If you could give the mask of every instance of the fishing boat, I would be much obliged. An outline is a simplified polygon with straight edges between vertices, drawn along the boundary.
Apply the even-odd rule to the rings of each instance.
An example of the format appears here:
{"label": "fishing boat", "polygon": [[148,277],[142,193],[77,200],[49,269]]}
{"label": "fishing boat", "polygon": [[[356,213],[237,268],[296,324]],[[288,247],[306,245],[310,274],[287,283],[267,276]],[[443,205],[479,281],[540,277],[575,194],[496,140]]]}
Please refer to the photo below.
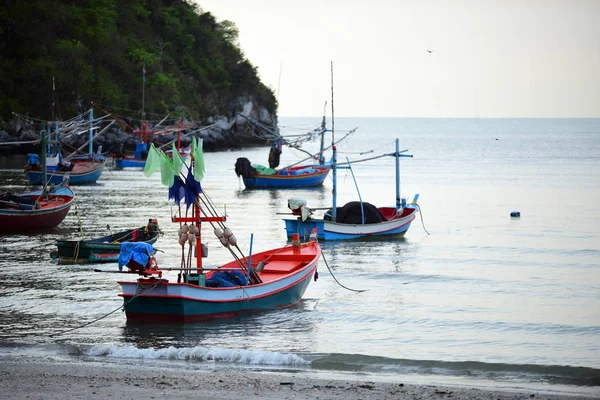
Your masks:
{"label": "fishing boat", "polygon": [[[54,122],[47,125],[47,133],[48,137],[45,161],[46,168],[45,177],[46,181],[50,184],[59,184],[67,178],[70,185],[91,184],[95,183],[100,177],[104,169],[106,162],[106,157],[101,154],[99,149],[98,153],[94,155],[93,148],[94,131],[96,128],[92,109],[89,110],[89,138],[87,143],[89,147],[88,154],[79,154],[76,152],[65,157],[61,147],[61,135],[64,135],[67,130],[71,130],[81,129],[80,120],[78,124],[70,124]],[[37,153],[28,154],[28,163],[24,169],[29,180],[34,184],[42,184],[44,177],[41,160]],[[52,124],[55,129],[54,134],[50,133]]]}
{"label": "fishing boat", "polygon": [[408,203],[406,198],[400,197],[399,174],[399,157],[412,157],[399,152],[398,145],[396,140],[396,152],[386,155],[396,157],[396,206],[377,207],[361,200],[359,194],[359,201],[351,201],[340,207],[336,207],[336,169],[341,168],[350,168],[350,162],[345,166],[335,165],[333,169],[334,183],[332,207],[324,209],[324,214],[319,218],[312,216],[316,210],[307,206],[306,200],[295,198],[288,199],[288,207],[297,218],[284,218],[286,233],[288,238],[292,238],[296,234],[306,237],[316,229],[319,240],[342,240],[355,239],[373,236],[388,236],[392,235],[401,236],[407,232],[418,211],[418,202],[419,194],[415,195],[412,202]]}
{"label": "fishing boat", "polygon": [[[67,186],[66,181],[60,185],[48,187],[47,183],[43,177],[43,188],[16,195],[7,193],[0,197],[0,233],[30,233],[54,229],[62,222],[68,213],[74,198],[74,192]],[[42,133],[42,154],[45,155],[45,135]]]}
{"label": "fishing boat", "polygon": [[[135,149],[133,154],[128,154],[121,152],[113,156],[115,168],[119,169],[132,168],[144,168],[146,164],[150,144],[154,138],[177,132],[177,143],[176,148],[180,155],[185,159],[189,156],[190,150],[190,146],[182,146],[181,141],[181,131],[190,128],[192,124],[182,124],[181,119],[176,127],[165,127],[161,129],[149,129],[149,122],[145,120],[141,122],[139,129],[133,129],[133,133],[138,136],[138,143],[136,143]],[[173,150],[168,150],[167,154]]]}
{"label": "fishing boat", "polygon": [[[140,227],[119,232],[96,238],[84,240],[57,240],[56,245],[57,249],[50,253],[51,257],[61,263],[96,263],[117,262],[119,257],[121,243],[141,243],[154,244],[162,232],[160,230],[156,219],[149,219],[148,224]],[[109,230],[111,226],[106,226]]]}
{"label": "fishing boat", "polygon": [[[285,138],[280,135],[277,120],[273,130],[256,121],[244,116],[250,122],[261,129],[261,132],[267,132],[265,138],[273,141],[268,157],[269,167],[258,164],[253,164],[246,158],[241,157],[236,160],[235,169],[236,175],[242,179],[246,189],[301,188],[319,186],[323,184],[331,169],[331,164],[325,160],[324,153],[330,147],[325,147],[325,134],[331,131],[326,128],[326,119],[324,115],[320,127],[304,135],[299,136],[294,135],[292,139]],[[320,148],[318,153],[314,154],[307,153],[308,157],[294,164],[282,168],[278,168],[283,145],[305,152],[300,146],[304,142],[311,140],[316,137],[320,137]],[[345,135],[342,140],[355,131],[355,129]],[[310,160],[309,164],[302,164]]]}
{"label": "fishing boat", "polygon": [[[185,179],[179,179],[178,190],[172,191],[173,186],[169,185],[170,193],[179,194],[175,201],[180,208],[172,214],[172,221],[180,225],[178,239],[181,249],[181,264],[174,268],[160,266],[148,245],[125,244],[127,252],[122,249],[119,267],[125,266],[132,272],[142,276],[135,281],[120,281],[124,303],[124,310],[128,320],[134,322],[188,322],[229,317],[245,312],[288,306],[300,301],[316,271],[321,252],[317,239],[302,244],[297,237],[291,244],[255,254],[252,253],[253,234],[250,235],[250,247],[247,255],[241,250],[231,229],[225,225],[226,217],[220,215],[198,181],[198,174],[194,175],[190,169]],[[208,248],[202,241],[203,226],[210,224],[217,239],[230,253],[234,260],[219,266],[203,266],[203,258],[208,257]],[[196,172],[201,161],[197,151],[191,150]],[[177,274],[176,278],[166,278],[170,270]],[[179,202],[185,199],[185,206]]]}
{"label": "fishing boat", "polygon": [[57,186],[45,191],[42,189],[16,195],[11,194],[0,197],[0,233],[30,233],[54,229],[62,222],[68,213],[74,198],[74,192],[67,186]]}
{"label": "fishing boat", "polygon": [[274,170],[256,168],[256,166],[249,165],[249,161],[245,158],[241,158],[236,161],[236,171],[248,171],[248,173],[240,172],[245,186],[248,189],[283,188],[302,188],[322,185],[329,173],[330,169],[328,166],[308,165],[290,167]]}

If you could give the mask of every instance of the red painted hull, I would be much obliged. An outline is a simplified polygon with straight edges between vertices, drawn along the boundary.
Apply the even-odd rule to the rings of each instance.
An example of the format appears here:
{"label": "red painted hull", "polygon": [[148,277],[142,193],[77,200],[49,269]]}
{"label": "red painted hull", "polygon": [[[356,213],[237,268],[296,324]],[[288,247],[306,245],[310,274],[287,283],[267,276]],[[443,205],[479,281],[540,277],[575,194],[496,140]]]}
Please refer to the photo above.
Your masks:
{"label": "red painted hull", "polygon": [[[260,282],[242,286],[222,287],[207,286],[210,279],[220,269],[226,270],[239,269],[239,261],[233,261],[206,273],[206,284],[174,283],[167,279],[143,278],[133,282],[118,281],[122,285],[125,311],[128,321],[133,322],[154,323],[175,322],[179,323],[204,321],[221,318],[229,318],[243,313],[290,306],[300,301],[315,273],[321,253],[321,249],[317,242],[308,242],[297,247],[287,246],[252,255],[252,264],[257,268],[260,262],[264,263],[263,269],[255,271],[260,278]],[[138,292],[140,286],[147,288],[142,292]]]}
{"label": "red painted hull", "polygon": [[26,210],[15,207],[6,207],[0,208],[0,233],[28,233],[54,229],[62,222],[68,213],[74,198],[73,192],[67,187],[60,187],[55,189],[55,193],[49,195],[47,199],[40,198],[41,191],[38,191],[18,196],[20,197],[38,200],[39,208]]}

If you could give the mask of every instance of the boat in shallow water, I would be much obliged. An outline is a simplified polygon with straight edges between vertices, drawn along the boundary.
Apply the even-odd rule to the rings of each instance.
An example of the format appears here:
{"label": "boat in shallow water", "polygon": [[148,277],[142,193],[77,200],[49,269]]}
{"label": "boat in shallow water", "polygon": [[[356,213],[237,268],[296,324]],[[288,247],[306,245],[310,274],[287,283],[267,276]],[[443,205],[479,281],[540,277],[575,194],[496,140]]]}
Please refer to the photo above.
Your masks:
{"label": "boat in shallow water", "polygon": [[69,211],[75,196],[73,192],[67,185],[50,188],[46,191],[42,189],[16,195],[9,194],[5,195],[0,198],[0,233],[32,233],[56,228],[64,219]]}
{"label": "boat in shallow water", "polygon": [[94,263],[117,262],[119,257],[121,243],[125,242],[154,244],[161,233],[156,219],[150,219],[147,225],[132,229],[130,229],[96,238],[83,240],[57,240],[56,245],[57,249],[50,253],[51,257],[61,263]]}
{"label": "boat in shallow water", "polygon": [[[273,141],[268,157],[269,167],[257,164],[253,164],[246,158],[242,157],[237,159],[235,165],[235,171],[237,176],[242,178],[244,185],[246,189],[273,189],[277,188],[286,189],[314,187],[322,185],[329,174],[331,167],[331,163],[325,160],[324,154],[331,146],[325,148],[325,134],[333,131],[327,129],[325,115],[319,127],[303,135],[293,135],[288,138],[280,135],[279,128],[276,121],[274,128],[270,128],[248,117],[242,116],[263,132],[268,132],[267,138]],[[295,164],[278,168],[283,145],[307,153],[308,157]],[[318,137],[320,141],[320,150],[315,154],[311,154],[302,149],[299,145]],[[356,128],[346,133],[338,142],[355,132]],[[312,161],[305,164],[308,160]]]}
{"label": "boat in shallow water", "polygon": [[333,187],[332,207],[326,210],[320,218],[312,216],[316,210],[307,206],[306,200],[297,198],[288,198],[288,207],[297,218],[284,218],[286,232],[288,239],[296,234],[306,238],[311,232],[316,231],[319,239],[324,240],[345,240],[376,236],[404,235],[408,230],[418,211],[418,202],[419,194],[415,195],[412,202],[408,203],[406,198],[400,197],[400,173],[399,158],[404,157],[413,157],[400,151],[397,138],[395,152],[382,155],[396,158],[396,205],[380,207],[362,201],[359,193],[359,200],[349,202],[341,207],[337,207],[337,180],[336,171],[340,168],[347,168],[351,170],[350,161],[343,166],[337,165],[335,145],[332,167]]}
{"label": "boat in shallow water", "polygon": [[[28,154],[28,163],[23,170],[32,184],[42,185],[44,181],[50,184],[60,184],[67,179],[70,185],[94,184],[101,176],[106,164],[106,157],[101,154],[101,147],[94,155],[93,148],[94,131],[99,121],[93,119],[93,108],[88,111],[89,115],[89,125],[88,154],[77,154],[78,152],[65,156],[63,152],[61,142],[64,136],[72,135],[85,129],[83,115],[78,116],[76,122],[53,122],[48,124],[46,134],[42,130],[42,135],[47,135],[47,149],[45,149],[45,155],[41,157],[34,153]],[[51,124],[55,129],[54,133],[50,132]]]}
{"label": "boat in shallow water", "polygon": [[[274,170],[270,173],[261,172],[261,170],[251,166],[251,172],[246,174],[240,174],[247,189],[287,188],[302,188],[322,185],[329,173],[330,167],[321,165],[309,166],[304,165]],[[239,158],[236,163],[236,171],[242,170],[246,165],[250,165],[248,160],[244,158]]]}
{"label": "boat in shallow water", "polygon": [[[161,272],[170,269],[152,266],[137,271],[146,277],[133,282],[119,281],[123,291],[125,313],[129,321],[146,322],[189,322],[220,318],[231,317],[244,312],[289,306],[300,301],[316,271],[321,251],[316,240],[298,245],[291,245],[266,251],[247,257],[241,258],[217,267],[199,268],[183,274],[181,281],[174,282],[161,276]],[[248,279],[248,265],[250,265],[250,279]]]}
{"label": "boat in shallow water", "polygon": [[[241,250],[231,229],[225,225],[226,217],[218,214],[212,202],[197,180],[199,175],[186,166],[187,176],[178,176],[168,185],[170,194],[180,208],[172,214],[172,221],[179,224],[178,239],[181,249],[181,264],[177,267],[166,267],[158,265],[152,246],[144,243],[122,243],[119,261],[119,268],[126,266],[130,272],[142,276],[134,281],[120,281],[125,313],[129,322],[189,322],[217,318],[230,317],[243,312],[288,306],[300,301],[316,271],[321,252],[315,233],[311,241],[302,244],[297,237],[291,244],[254,254],[252,252],[253,235],[250,236],[250,247],[247,255]],[[203,266],[203,260],[208,254],[208,248],[202,241],[202,232],[205,224],[210,224],[217,239],[232,256],[232,261],[218,266]],[[197,148],[192,150],[195,170],[204,167],[201,152]],[[166,272],[176,271],[176,278],[167,278]],[[159,151],[160,157],[169,157]],[[161,168],[161,174],[169,175]]]}
{"label": "boat in shallow water", "polygon": [[[15,195],[9,192],[0,195],[0,233],[32,233],[54,229],[62,222],[68,213],[75,197],[74,192],[68,187],[66,179],[58,186],[49,186],[46,177],[46,164],[42,163],[42,188],[28,192]],[[41,139],[42,157],[46,157],[46,131],[41,131]]]}

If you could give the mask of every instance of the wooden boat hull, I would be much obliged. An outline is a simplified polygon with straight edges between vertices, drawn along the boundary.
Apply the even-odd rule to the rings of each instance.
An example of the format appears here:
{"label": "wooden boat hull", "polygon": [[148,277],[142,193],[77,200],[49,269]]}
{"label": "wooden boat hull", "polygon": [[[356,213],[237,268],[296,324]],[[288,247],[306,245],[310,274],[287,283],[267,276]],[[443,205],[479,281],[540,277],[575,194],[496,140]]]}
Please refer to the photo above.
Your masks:
{"label": "wooden boat hull", "polygon": [[[0,208],[0,233],[28,233],[54,229],[62,222],[68,213],[74,198],[74,194],[70,188],[61,186],[54,189],[49,195],[47,200],[39,199],[40,209],[14,209]],[[28,198],[37,199],[42,195],[42,191],[38,190],[18,196]]]}
{"label": "wooden boat hull", "polygon": [[410,205],[403,209],[403,213],[398,217],[381,222],[368,224],[346,224],[320,219],[310,219],[303,221],[300,219],[284,219],[287,237],[291,238],[293,234],[297,233],[302,237],[307,237],[313,229],[317,229],[317,236],[319,240],[345,240],[362,238],[372,236],[376,236],[395,235],[400,236],[404,235],[409,228],[416,215],[417,210],[416,206]]}
{"label": "wooden boat hull", "polygon": [[[122,287],[126,314],[129,321],[138,322],[189,322],[231,317],[244,312],[289,306],[301,300],[317,268],[321,250],[317,242],[303,243],[299,249],[291,246],[252,255],[253,266],[261,260],[267,260],[265,267],[259,274],[264,283],[226,288],[218,288],[182,283],[172,283],[164,279],[141,279],[135,282],[118,282]],[[235,267],[238,263],[232,262],[220,267],[225,269]],[[142,285],[145,290],[142,294],[134,298],[138,290],[138,285]],[[288,273],[287,268],[293,269]]]}
{"label": "wooden boat hull", "polygon": [[330,168],[325,168],[315,167],[316,172],[312,173],[297,175],[282,175],[278,174],[272,175],[263,175],[259,174],[243,178],[245,187],[249,189],[274,188],[300,188],[317,186],[322,185],[330,170]]}
{"label": "wooden boat hull", "polygon": [[[143,242],[153,244],[157,241],[160,233],[158,230],[150,233],[147,239],[143,237],[145,226],[139,228],[121,232],[95,239],[77,241],[69,240],[60,240],[56,242],[57,250],[51,253],[52,257],[57,259],[59,263],[94,263],[117,262],[120,254],[120,242]],[[132,236],[133,231],[137,231],[140,236]]]}
{"label": "wooden boat hull", "polygon": [[119,169],[128,168],[144,168],[145,166],[146,160],[144,159],[126,158],[115,158],[114,163],[115,161],[115,168]]}
{"label": "wooden boat hull", "polygon": [[[70,161],[74,164],[72,170],[68,171],[54,170],[55,171],[48,170],[46,174],[48,184],[58,184],[62,183],[65,177],[68,177],[68,181],[70,185],[94,184],[99,179],[105,167],[106,159],[93,159],[87,158],[85,159],[74,159]],[[43,184],[43,172],[41,166],[26,165],[25,171],[29,180],[34,184]]]}
{"label": "wooden boat hull", "polygon": [[[146,164],[146,158],[136,158],[133,156],[128,156],[124,155],[122,156],[114,158],[114,165],[116,169],[133,168],[144,168]],[[179,151],[180,154],[185,161],[189,160],[191,148],[186,148]],[[165,153],[168,155],[172,152],[168,151]]]}

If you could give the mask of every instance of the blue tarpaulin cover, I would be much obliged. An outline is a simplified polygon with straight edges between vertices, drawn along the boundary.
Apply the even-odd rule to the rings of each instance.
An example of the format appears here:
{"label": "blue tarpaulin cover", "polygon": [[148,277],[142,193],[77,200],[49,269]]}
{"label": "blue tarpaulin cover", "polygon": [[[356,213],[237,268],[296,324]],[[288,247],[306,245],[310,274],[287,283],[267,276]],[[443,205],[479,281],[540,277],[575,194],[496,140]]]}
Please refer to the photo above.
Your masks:
{"label": "blue tarpaulin cover", "polygon": [[119,270],[122,270],[122,267],[126,265],[131,261],[134,261],[141,265],[145,267],[154,251],[153,246],[150,244],[142,242],[124,242],[120,244],[119,263]]}

